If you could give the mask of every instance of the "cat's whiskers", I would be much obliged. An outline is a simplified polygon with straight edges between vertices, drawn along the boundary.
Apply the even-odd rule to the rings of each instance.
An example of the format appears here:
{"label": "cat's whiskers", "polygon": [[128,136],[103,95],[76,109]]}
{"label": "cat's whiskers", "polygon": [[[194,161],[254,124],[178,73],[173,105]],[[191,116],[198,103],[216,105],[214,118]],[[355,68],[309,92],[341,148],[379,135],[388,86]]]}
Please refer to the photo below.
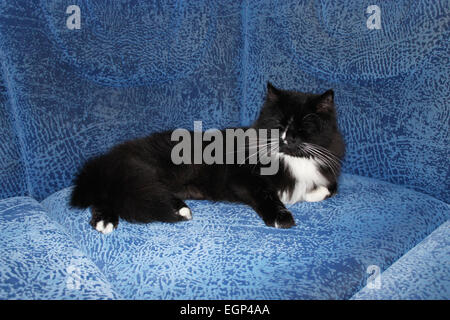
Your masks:
{"label": "cat's whiskers", "polygon": [[[278,139],[265,139],[260,141],[260,140],[249,139],[249,140],[251,143],[246,144],[241,148],[239,148],[235,150],[226,152],[225,154],[236,153],[248,150],[249,149],[257,148],[261,148],[270,144],[272,144],[278,141]],[[268,142],[266,143],[260,144],[262,143],[260,142]]]}
{"label": "cat's whiskers", "polygon": [[325,160],[334,167],[338,168],[340,166],[339,162],[335,161],[337,160],[335,159],[328,154],[320,150],[309,147],[305,147],[306,150],[310,152],[320,156],[321,158]]}
{"label": "cat's whiskers", "polygon": [[[266,152],[266,154],[271,154],[274,152],[277,147],[279,148],[278,144],[273,142],[272,143],[268,143],[264,145],[259,147],[256,152],[255,152],[247,157],[241,164],[238,164],[241,166],[246,163],[246,161],[255,156],[255,155],[259,155],[263,153],[264,152]],[[270,152],[268,153],[267,152],[270,148]],[[276,141],[278,140],[273,140]],[[256,166],[256,163],[255,164]]]}
{"label": "cat's whiskers", "polygon": [[328,162],[334,166],[337,167],[339,166],[339,163],[332,157],[328,154],[323,152],[323,151],[306,146],[305,149],[311,151],[309,152],[313,152],[316,154],[320,155],[322,158],[327,160],[327,162]]}
{"label": "cat's whiskers", "polygon": [[305,145],[315,149],[321,150],[329,156],[333,158],[338,160],[339,162],[341,161],[340,158],[335,155],[330,151],[327,149],[319,145],[310,143],[303,143],[303,145]]}
{"label": "cat's whiskers", "polygon": [[314,151],[311,151],[311,152],[316,159],[320,161],[324,164],[325,164],[328,169],[330,170],[334,177],[337,177],[337,173],[335,168],[334,165],[329,162],[329,160],[328,160],[319,154],[315,154]]}
{"label": "cat's whiskers", "polygon": [[340,164],[341,160],[336,156],[326,149],[320,146],[313,144],[306,143],[302,143],[298,148],[311,156],[316,157],[318,160],[323,162],[330,170],[333,175],[337,178],[338,172],[340,168]]}
{"label": "cat's whiskers", "polygon": [[327,149],[321,146],[313,144],[307,143],[303,143],[303,146],[311,150],[314,150],[328,158],[335,163],[335,164],[340,165],[341,161],[341,159],[339,158],[330,151]]}
{"label": "cat's whiskers", "polygon": [[246,161],[253,157],[254,156],[258,154],[264,150],[266,150],[268,148],[269,144],[268,144],[264,146],[259,148],[258,150],[257,148],[257,151],[250,155],[245,159],[243,161],[240,165],[241,166],[246,163]]}
{"label": "cat's whiskers", "polygon": [[317,156],[316,154],[316,158],[320,161],[325,164],[328,169],[330,170],[333,175],[333,176],[337,177],[337,170],[333,164],[329,162],[329,160],[320,156]]}

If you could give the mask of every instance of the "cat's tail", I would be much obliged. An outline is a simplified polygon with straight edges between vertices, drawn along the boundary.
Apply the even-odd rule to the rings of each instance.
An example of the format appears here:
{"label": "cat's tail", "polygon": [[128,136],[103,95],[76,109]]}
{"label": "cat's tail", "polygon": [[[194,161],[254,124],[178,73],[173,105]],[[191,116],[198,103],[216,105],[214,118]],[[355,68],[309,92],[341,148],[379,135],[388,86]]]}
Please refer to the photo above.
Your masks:
{"label": "cat's tail", "polygon": [[71,194],[70,205],[76,208],[86,208],[97,203],[107,200],[107,194],[104,171],[105,169],[105,157],[101,156],[100,157],[94,158],[87,161],[74,179],[74,187]]}

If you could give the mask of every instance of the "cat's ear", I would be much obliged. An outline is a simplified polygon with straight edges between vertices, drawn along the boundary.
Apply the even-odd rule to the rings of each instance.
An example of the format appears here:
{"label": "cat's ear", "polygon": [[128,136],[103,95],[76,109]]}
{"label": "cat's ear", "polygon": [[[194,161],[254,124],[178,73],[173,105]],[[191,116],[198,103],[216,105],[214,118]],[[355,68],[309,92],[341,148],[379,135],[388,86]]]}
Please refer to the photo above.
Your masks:
{"label": "cat's ear", "polygon": [[267,82],[267,100],[272,101],[276,101],[281,91],[274,86],[273,86],[271,82]]}
{"label": "cat's ear", "polygon": [[316,112],[321,113],[329,113],[333,111],[334,109],[334,93],[332,89],[328,90],[320,96],[317,102],[316,107]]}

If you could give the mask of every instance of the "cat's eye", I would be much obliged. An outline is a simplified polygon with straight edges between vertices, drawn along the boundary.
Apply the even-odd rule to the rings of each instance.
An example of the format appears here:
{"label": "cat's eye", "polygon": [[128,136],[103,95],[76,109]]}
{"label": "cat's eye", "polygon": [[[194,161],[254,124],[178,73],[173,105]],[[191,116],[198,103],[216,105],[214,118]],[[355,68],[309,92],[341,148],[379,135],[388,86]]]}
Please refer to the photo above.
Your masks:
{"label": "cat's eye", "polygon": [[302,121],[310,121],[315,119],[318,118],[318,115],[314,113],[310,113],[306,115],[302,118]]}

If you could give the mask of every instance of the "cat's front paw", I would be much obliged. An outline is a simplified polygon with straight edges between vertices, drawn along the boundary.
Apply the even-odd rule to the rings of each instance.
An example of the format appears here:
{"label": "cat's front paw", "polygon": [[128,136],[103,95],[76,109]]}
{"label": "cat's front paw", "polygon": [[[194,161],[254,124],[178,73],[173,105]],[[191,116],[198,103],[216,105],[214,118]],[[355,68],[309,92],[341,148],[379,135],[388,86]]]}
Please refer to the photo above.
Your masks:
{"label": "cat's front paw", "polygon": [[329,189],[323,186],[320,186],[305,195],[305,201],[310,202],[318,202],[324,200],[332,195],[331,194],[329,190]]}
{"label": "cat's front paw", "polygon": [[285,229],[290,228],[296,225],[293,217],[291,213],[287,210],[283,210],[278,213],[274,221],[272,226],[276,228],[280,228]]}

